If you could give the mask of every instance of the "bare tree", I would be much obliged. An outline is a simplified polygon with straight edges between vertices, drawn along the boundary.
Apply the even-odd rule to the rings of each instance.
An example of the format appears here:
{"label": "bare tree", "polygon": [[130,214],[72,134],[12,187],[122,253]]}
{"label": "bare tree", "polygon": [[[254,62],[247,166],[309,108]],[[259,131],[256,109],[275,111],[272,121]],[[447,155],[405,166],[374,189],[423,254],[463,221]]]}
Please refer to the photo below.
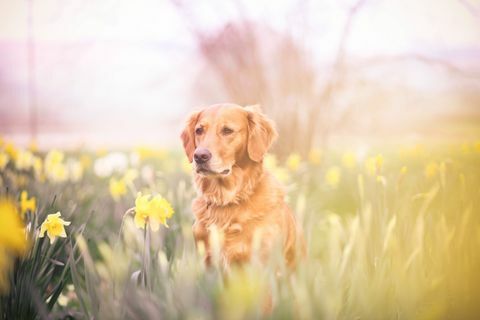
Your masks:
{"label": "bare tree", "polygon": [[206,63],[207,69],[202,75],[202,82],[205,81],[205,72],[212,72],[223,88],[226,94],[225,99],[241,104],[253,104],[260,103],[265,111],[274,118],[277,124],[281,139],[276,148],[277,153],[285,155],[294,150],[305,155],[313,144],[326,144],[330,126],[328,119],[333,97],[341,87],[345,76],[346,44],[356,16],[366,1],[358,0],[349,11],[342,30],[339,43],[330,75],[325,83],[319,87],[319,78],[308,52],[290,34],[279,34],[263,25],[243,18],[236,22],[231,22],[214,34],[205,33],[195,24],[195,20],[189,9],[180,2],[173,2],[188,23],[197,42],[200,53]]}
{"label": "bare tree", "polygon": [[[340,123],[346,123],[353,115],[355,111],[351,101],[349,106],[340,108],[338,98],[348,97],[348,92],[356,91],[355,80],[363,77],[359,74],[375,66],[397,66],[401,62],[416,61],[432,67],[438,67],[457,76],[478,80],[478,73],[462,69],[447,61],[415,53],[390,56],[378,56],[365,59],[356,59],[348,56],[348,42],[357,18],[367,4],[367,0],[357,0],[347,11],[341,29],[332,62],[320,75],[319,71],[305,47],[294,37],[288,33],[278,33],[260,23],[252,21],[242,16],[237,21],[226,24],[218,31],[211,33],[203,32],[195,21],[195,17],[188,8],[178,1],[174,2],[178,10],[189,24],[198,46],[200,54],[205,62],[206,68],[202,70],[201,79],[197,84],[201,96],[206,86],[211,85],[208,78],[215,78],[224,91],[224,99],[242,104],[251,104],[260,103],[265,111],[276,120],[280,134],[280,140],[276,147],[276,152],[282,156],[296,150],[304,155],[314,146],[327,147],[332,133]],[[469,10],[478,11],[466,0],[458,0],[468,6]],[[303,2],[298,6],[304,9]]]}

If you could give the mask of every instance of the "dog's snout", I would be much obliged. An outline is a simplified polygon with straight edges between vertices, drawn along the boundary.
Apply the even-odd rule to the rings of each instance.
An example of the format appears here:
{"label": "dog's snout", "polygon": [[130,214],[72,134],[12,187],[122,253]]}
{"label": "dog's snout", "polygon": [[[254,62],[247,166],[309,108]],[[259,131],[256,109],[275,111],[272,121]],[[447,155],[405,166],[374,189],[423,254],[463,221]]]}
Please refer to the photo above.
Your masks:
{"label": "dog's snout", "polygon": [[202,148],[198,148],[194,153],[194,159],[197,164],[203,164],[210,160],[212,156],[212,155],[208,149]]}

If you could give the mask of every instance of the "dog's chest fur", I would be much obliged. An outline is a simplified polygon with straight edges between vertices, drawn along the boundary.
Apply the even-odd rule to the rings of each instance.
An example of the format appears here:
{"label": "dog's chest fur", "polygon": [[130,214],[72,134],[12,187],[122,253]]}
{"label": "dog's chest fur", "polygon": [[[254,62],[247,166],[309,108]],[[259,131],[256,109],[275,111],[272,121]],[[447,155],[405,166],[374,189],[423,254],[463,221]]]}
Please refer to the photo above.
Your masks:
{"label": "dog's chest fur", "polygon": [[[270,175],[262,175],[256,176],[257,180],[255,184],[249,181],[243,181],[235,192],[217,187],[218,192],[213,194],[208,192],[212,190],[210,185],[205,193],[201,192],[199,197],[194,200],[192,208],[196,219],[193,227],[193,231],[196,242],[203,242],[207,250],[207,263],[210,258],[209,234],[215,229],[220,233],[222,241],[222,258],[227,265],[233,262],[244,262],[249,260],[254,246],[261,248],[259,254],[262,259],[262,254],[269,251],[284,227],[284,194],[277,188],[272,188],[270,184],[275,183]],[[218,199],[228,199],[228,194],[232,197],[229,204],[222,204]]]}

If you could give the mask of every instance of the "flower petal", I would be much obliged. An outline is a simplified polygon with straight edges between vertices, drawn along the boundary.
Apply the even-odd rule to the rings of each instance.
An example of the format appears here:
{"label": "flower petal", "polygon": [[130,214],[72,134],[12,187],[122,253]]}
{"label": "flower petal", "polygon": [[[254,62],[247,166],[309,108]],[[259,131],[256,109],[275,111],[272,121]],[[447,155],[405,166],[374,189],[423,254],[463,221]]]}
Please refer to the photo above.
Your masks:
{"label": "flower petal", "polygon": [[136,213],[134,217],[134,221],[135,225],[139,228],[145,228],[145,219],[143,219],[142,215],[138,213]]}
{"label": "flower petal", "polygon": [[40,234],[39,237],[42,238],[44,237],[46,229],[46,226],[45,221],[41,226],[40,230]]}
{"label": "flower petal", "polygon": [[58,236],[61,237],[66,238],[67,236],[66,232],[64,228],[62,228],[62,229]]}
{"label": "flower petal", "polygon": [[152,219],[149,221],[150,229],[155,232],[159,230],[159,224],[157,220]]}

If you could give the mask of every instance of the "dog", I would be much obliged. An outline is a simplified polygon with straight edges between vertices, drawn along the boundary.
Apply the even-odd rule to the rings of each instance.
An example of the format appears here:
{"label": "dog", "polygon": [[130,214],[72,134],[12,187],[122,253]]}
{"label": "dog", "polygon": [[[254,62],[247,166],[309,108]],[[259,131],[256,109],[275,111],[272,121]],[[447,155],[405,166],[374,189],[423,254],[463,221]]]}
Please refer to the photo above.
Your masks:
{"label": "dog", "polygon": [[263,158],[277,137],[274,123],[263,114],[258,106],[243,107],[228,102],[207,107],[190,115],[181,134],[184,150],[193,167],[193,180],[199,196],[193,200],[192,209],[195,219],[192,229],[196,245],[202,244],[205,248],[205,261],[207,265],[211,264],[212,255],[210,243],[211,233],[213,228],[221,232],[223,240],[221,244],[220,255],[221,262],[227,268],[233,265],[249,262],[254,253],[265,262],[270,256],[277,242],[281,244],[286,264],[291,267],[295,265],[297,247],[299,235],[295,217],[285,202],[285,193],[281,185],[263,166]]}

